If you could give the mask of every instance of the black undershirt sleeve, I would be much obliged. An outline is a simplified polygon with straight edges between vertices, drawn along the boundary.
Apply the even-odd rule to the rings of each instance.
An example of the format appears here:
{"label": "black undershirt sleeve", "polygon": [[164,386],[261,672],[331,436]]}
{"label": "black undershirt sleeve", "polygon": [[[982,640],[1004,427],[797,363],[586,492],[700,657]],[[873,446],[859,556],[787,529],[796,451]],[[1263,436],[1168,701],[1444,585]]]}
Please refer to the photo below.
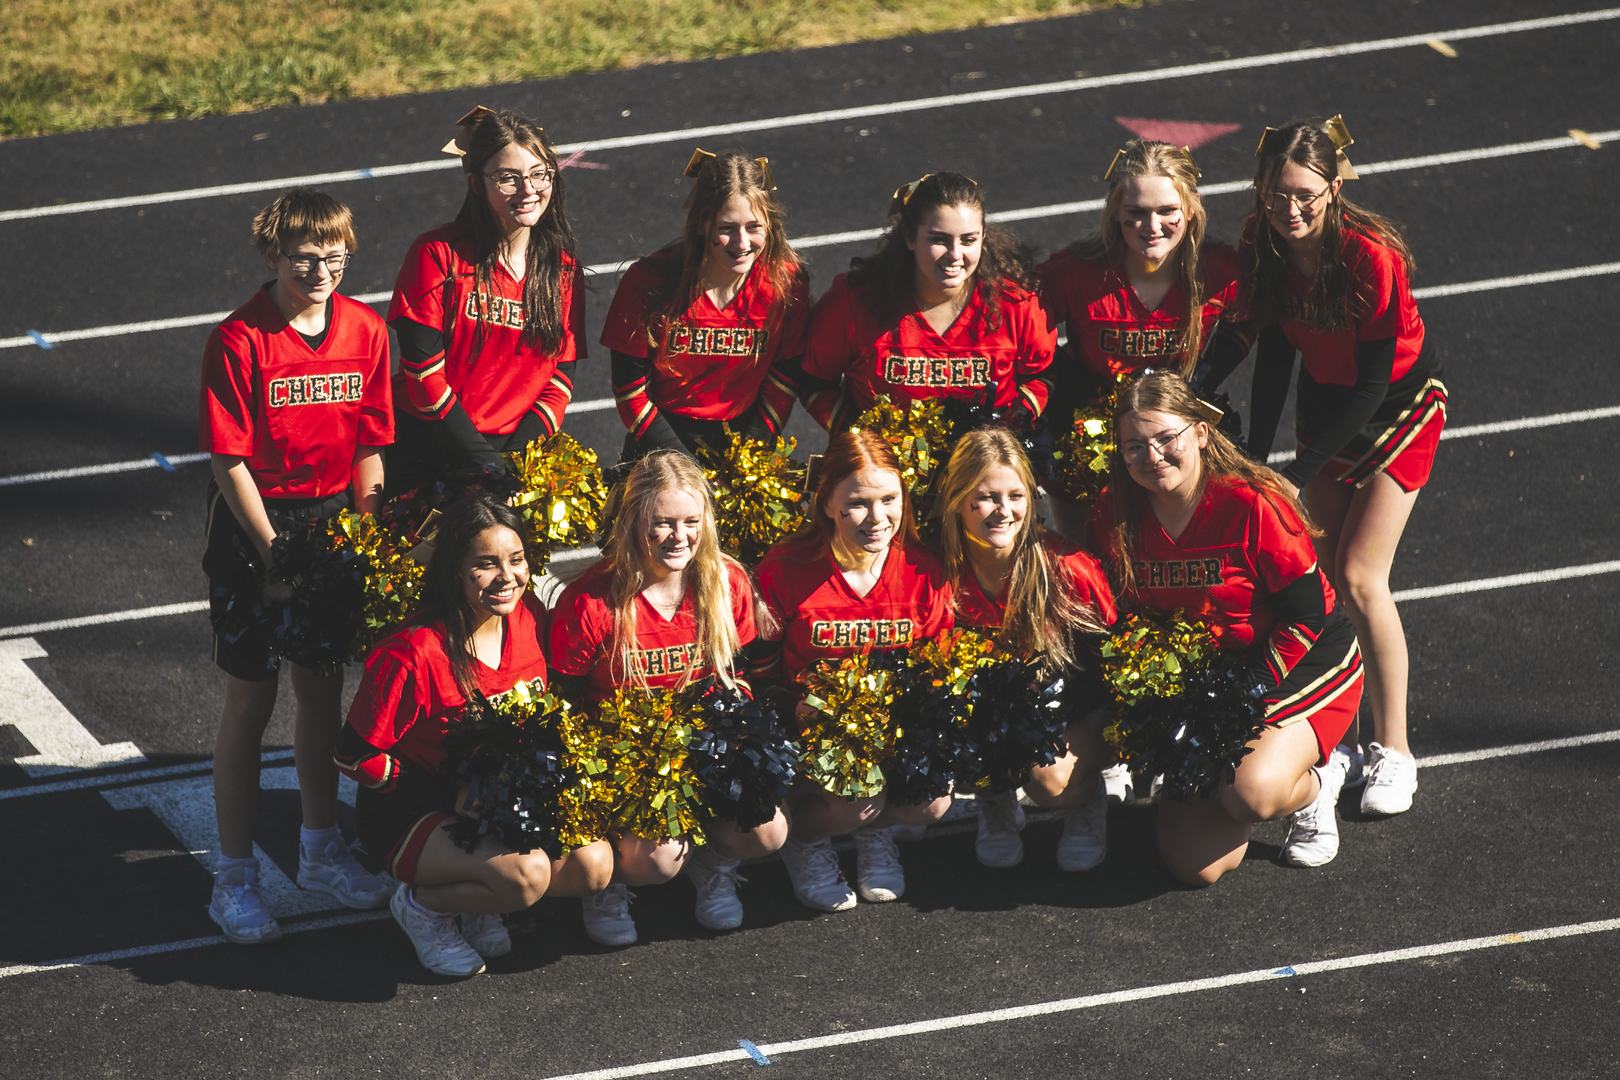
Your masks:
{"label": "black undershirt sleeve", "polygon": [[[454,467],[502,465],[501,457],[477,429],[458,400],[442,419],[428,421],[439,445]],[[445,350],[444,334],[439,330],[400,316],[391,325],[398,336],[403,359],[420,364]]]}
{"label": "black undershirt sleeve", "polygon": [[1316,475],[1325,464],[1366,426],[1388,395],[1398,341],[1394,337],[1359,343],[1356,350],[1357,380],[1348,401],[1328,422],[1323,430],[1311,433],[1312,441],[1281,473],[1300,488]]}
{"label": "black undershirt sleeve", "polygon": [[1250,435],[1247,453],[1263,464],[1271,451],[1294,369],[1295,350],[1279,326],[1273,325],[1260,332],[1252,382],[1251,397]]}
{"label": "black undershirt sleeve", "polygon": [[[616,390],[650,378],[653,363],[651,358],[636,357],[613,349],[610,353],[610,377]],[[644,433],[635,441],[642,453],[663,449],[684,450],[684,445],[660,408]]]}
{"label": "black undershirt sleeve", "polygon": [[[1295,627],[1301,628],[1306,638],[1315,642],[1327,624],[1327,608],[1321,573],[1313,569],[1279,591],[1268,595],[1267,601],[1279,619],[1272,638]],[[1268,692],[1281,683],[1269,662],[1269,643],[1259,643],[1262,651],[1248,669],[1249,682],[1263,686]]]}
{"label": "black undershirt sleeve", "polygon": [[549,690],[554,694],[563,698],[572,705],[579,706],[585,702],[588,683],[588,677],[583,675],[569,675],[553,670],[549,674]]}
{"label": "black undershirt sleeve", "polygon": [[1202,396],[1214,393],[1243,361],[1253,344],[1254,334],[1252,323],[1234,324],[1220,322],[1192,376],[1190,383],[1195,392]]}

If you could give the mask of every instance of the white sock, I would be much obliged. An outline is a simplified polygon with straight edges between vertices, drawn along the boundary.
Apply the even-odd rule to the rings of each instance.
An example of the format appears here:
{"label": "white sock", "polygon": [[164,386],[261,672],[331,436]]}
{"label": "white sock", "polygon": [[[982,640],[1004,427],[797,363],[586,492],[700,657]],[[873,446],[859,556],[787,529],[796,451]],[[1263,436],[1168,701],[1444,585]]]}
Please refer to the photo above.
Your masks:
{"label": "white sock", "polygon": [[260,864],[258,858],[253,856],[241,859],[233,858],[226,856],[221,853],[218,858],[216,864],[217,872],[222,875],[228,871],[239,867],[252,869],[256,876],[260,869]]}
{"label": "white sock", "polygon": [[336,826],[318,830],[313,830],[301,825],[300,830],[300,841],[306,853],[313,857],[323,854],[331,842],[337,842],[340,848],[344,845],[341,830]]}

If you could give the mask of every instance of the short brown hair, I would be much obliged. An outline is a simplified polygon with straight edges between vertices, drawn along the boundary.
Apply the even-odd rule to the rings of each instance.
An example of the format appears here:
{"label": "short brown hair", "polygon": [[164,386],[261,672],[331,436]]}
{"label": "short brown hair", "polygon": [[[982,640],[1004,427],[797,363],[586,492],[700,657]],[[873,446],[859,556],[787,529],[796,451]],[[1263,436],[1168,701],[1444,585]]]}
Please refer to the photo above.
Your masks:
{"label": "short brown hair", "polygon": [[284,252],[287,246],[307,242],[323,245],[342,242],[352,253],[357,246],[352,215],[348,207],[330,196],[311,188],[296,188],[285,191],[254,217],[252,231],[254,245],[261,254],[268,254],[272,251]]}

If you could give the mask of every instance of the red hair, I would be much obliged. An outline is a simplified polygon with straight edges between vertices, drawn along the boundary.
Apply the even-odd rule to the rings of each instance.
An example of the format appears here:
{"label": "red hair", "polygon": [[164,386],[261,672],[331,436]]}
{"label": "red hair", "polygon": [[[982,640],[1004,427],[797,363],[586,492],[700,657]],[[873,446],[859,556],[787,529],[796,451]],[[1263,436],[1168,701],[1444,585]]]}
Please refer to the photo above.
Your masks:
{"label": "red hair", "polygon": [[785,542],[820,556],[829,550],[837,526],[826,510],[832,494],[843,481],[861,471],[885,471],[895,474],[902,494],[901,527],[891,546],[901,547],[918,539],[912,515],[910,494],[904,481],[901,463],[889,443],[871,430],[840,432],[831,438],[819,464],[819,479],[806,519]]}

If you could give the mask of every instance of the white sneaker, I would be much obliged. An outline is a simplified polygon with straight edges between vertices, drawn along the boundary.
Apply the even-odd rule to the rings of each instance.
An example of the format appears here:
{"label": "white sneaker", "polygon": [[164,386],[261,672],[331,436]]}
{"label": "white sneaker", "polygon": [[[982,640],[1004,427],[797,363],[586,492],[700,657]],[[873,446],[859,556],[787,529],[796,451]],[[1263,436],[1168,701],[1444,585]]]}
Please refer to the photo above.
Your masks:
{"label": "white sneaker", "polygon": [[457,929],[455,915],[419,910],[409,903],[409,888],[401,888],[395,891],[390,903],[390,910],[396,922],[408,935],[423,966],[436,974],[453,977],[468,977],[484,971],[483,958],[470,946]]}
{"label": "white sneaker", "polygon": [[281,928],[265,906],[257,890],[258,868],[255,861],[247,865],[235,867],[217,874],[208,913],[230,942],[243,945],[265,944],[279,940],[282,936]]}
{"label": "white sneaker", "polygon": [[920,842],[926,838],[928,826],[923,824],[902,824],[889,827],[890,836],[897,842],[908,843]]}
{"label": "white sneaker", "polygon": [[725,858],[705,847],[698,847],[686,860],[683,870],[696,889],[695,917],[702,926],[712,930],[728,930],[738,928],[743,921],[744,911],[737,894],[737,886],[747,879],[738,873],[740,860]]}
{"label": "white sneaker", "polygon": [[599,944],[614,947],[635,944],[638,934],[629,912],[629,903],[636,897],[625,884],[614,883],[598,893],[582,898],[582,911],[585,929],[588,937]]}
{"label": "white sneaker", "polygon": [[1366,814],[1386,816],[1403,813],[1410,809],[1417,784],[1417,764],[1414,756],[1384,747],[1376,742],[1369,744],[1369,762],[1366,772],[1366,785],[1361,797],[1361,811]]}
{"label": "white sneaker", "polygon": [[1104,782],[1107,800],[1125,805],[1132,805],[1135,801],[1135,796],[1131,771],[1126,763],[1119,763],[1102,770],[1101,774]]}
{"label": "white sneaker", "polygon": [[857,850],[857,884],[861,897],[870,902],[888,902],[900,898],[905,892],[904,872],[900,862],[898,850],[888,830],[868,827],[855,830],[852,834]]}
{"label": "white sneaker", "polygon": [[993,868],[1010,868],[1019,864],[1023,857],[1023,846],[1019,834],[1026,824],[1026,817],[1015,790],[1001,793],[981,793],[975,799],[979,815],[977,836],[975,842],[975,854],[982,865]]}
{"label": "white sneaker", "polygon": [[1340,842],[1336,812],[1336,804],[1344,782],[1344,768],[1331,759],[1326,766],[1313,767],[1320,781],[1320,791],[1315,801],[1293,814],[1280,856],[1284,863],[1298,867],[1320,867],[1332,861],[1338,853]]}
{"label": "white sneaker", "polygon": [[481,957],[490,958],[501,956],[511,952],[512,942],[509,932],[500,915],[461,913],[459,917],[461,936]]}
{"label": "white sneaker", "polygon": [[808,843],[800,843],[789,836],[778,854],[787,869],[797,899],[806,906],[819,911],[832,912],[847,910],[857,905],[856,893],[849,886],[842,872],[837,856],[827,838]]}
{"label": "white sneaker", "polygon": [[1345,788],[1354,788],[1365,782],[1364,757],[1360,744],[1341,743],[1332,751],[1331,758],[1339,762],[1345,767],[1346,773]]}
{"label": "white sneaker", "polygon": [[364,868],[355,855],[359,843],[345,847],[339,840],[329,841],[323,850],[311,853],[304,844],[299,843],[299,868],[296,883],[302,888],[325,893],[349,908],[363,910],[375,909],[389,902],[394,888]]}
{"label": "white sneaker", "polygon": [[1093,869],[1104,861],[1107,851],[1107,817],[1109,798],[1105,785],[1099,784],[1091,800],[1085,805],[1065,812],[1063,829],[1056,851],[1056,861],[1059,869],[1069,872],[1079,872]]}

